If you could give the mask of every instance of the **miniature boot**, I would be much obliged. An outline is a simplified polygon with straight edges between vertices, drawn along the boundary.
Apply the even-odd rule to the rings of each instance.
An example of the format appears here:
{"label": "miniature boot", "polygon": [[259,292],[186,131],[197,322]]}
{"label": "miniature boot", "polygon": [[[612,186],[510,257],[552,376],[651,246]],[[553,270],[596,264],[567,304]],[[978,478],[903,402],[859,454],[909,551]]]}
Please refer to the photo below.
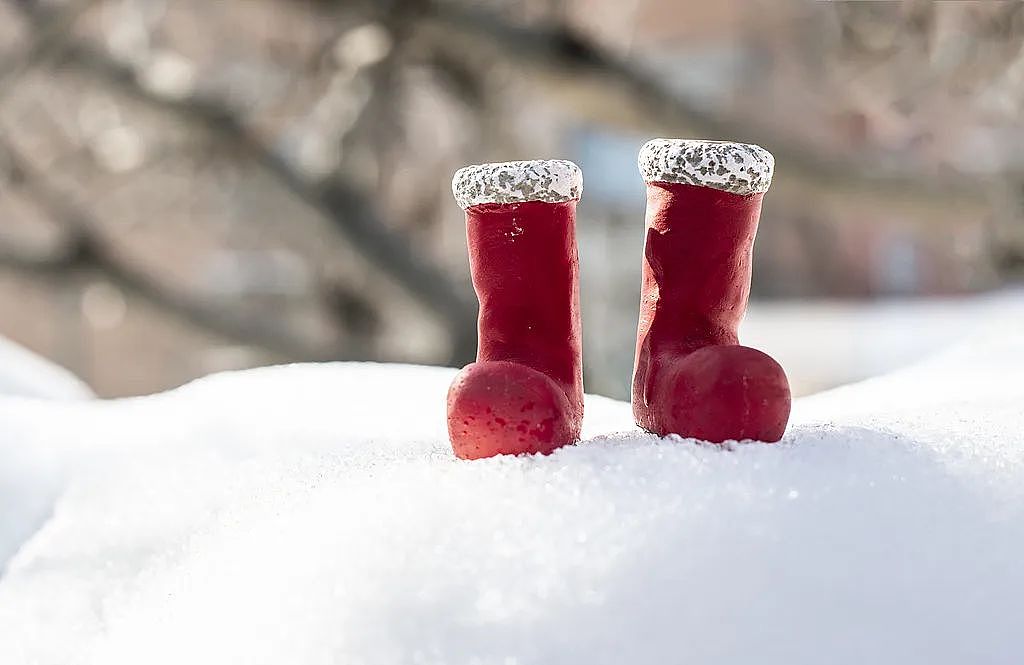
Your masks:
{"label": "miniature boot", "polygon": [[449,389],[447,401],[447,426],[455,454],[465,460],[504,454],[547,453],[579,439],[583,410],[583,398],[577,245],[575,235],[575,210],[582,191],[582,175],[575,163],[553,160],[487,164],[463,168],[454,175],[452,192],[465,212],[472,281],[480,302],[478,360],[460,371]]}
{"label": "miniature boot", "polygon": [[671,433],[715,442],[749,439],[772,442],[782,438],[790,414],[791,396],[788,381],[782,367],[765,353],[738,344],[737,329],[747,305],[750,286],[752,251],[764,193],[769,187],[775,160],[770,153],[758,146],[727,142],[655,139],[641,148],[638,163],[647,187],[646,240],[642,273],[642,291],[631,402],[636,420],[640,427],[663,436]]}

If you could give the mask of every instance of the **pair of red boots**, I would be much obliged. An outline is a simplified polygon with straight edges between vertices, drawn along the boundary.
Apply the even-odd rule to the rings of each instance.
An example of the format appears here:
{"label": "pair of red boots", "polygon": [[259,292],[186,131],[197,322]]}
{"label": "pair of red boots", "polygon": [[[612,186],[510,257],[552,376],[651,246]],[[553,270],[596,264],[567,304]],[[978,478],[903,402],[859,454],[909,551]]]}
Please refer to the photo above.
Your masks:
{"label": "pair of red boots", "polygon": [[[746,309],[751,277],[751,255],[763,197],[770,184],[774,163],[772,155],[758,146],[726,142],[657,139],[642,147],[638,162],[647,187],[646,241],[632,396],[633,412],[640,427],[660,435],[673,434],[716,442],[749,439],[774,442],[783,437],[792,399],[787,379],[779,364],[762,352],[738,344],[737,327]],[[453,181],[453,193],[466,214],[472,280],[480,301],[478,360],[459,372],[448,393],[448,430],[456,456],[469,460],[501,454],[546,453],[579,439],[583,412],[582,356],[575,209],[582,192],[582,173],[572,161],[552,160],[478,165],[458,170]]]}

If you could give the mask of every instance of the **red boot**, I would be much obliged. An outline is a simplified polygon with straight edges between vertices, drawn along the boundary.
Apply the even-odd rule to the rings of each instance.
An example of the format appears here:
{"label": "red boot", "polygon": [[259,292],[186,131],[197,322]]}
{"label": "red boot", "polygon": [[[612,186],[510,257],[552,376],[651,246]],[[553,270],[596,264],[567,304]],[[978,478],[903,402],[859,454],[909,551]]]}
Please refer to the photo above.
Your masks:
{"label": "red boot", "polygon": [[764,193],[770,184],[774,163],[772,155],[758,146],[725,142],[656,139],[642,147],[638,163],[648,191],[641,305],[632,392],[633,413],[640,427],[660,435],[674,434],[716,442],[749,439],[773,442],[782,438],[790,414],[791,398],[788,381],[780,365],[764,353],[738,344],[737,329],[746,309],[751,277],[751,255]]}
{"label": "red boot", "polygon": [[457,375],[447,395],[448,431],[456,456],[468,460],[503,454],[546,453],[579,439],[583,410],[583,399],[577,246],[575,236],[575,208],[582,191],[582,174],[576,165],[564,160],[501,163],[466,167],[455,174],[452,187],[459,205],[465,209],[472,280],[480,302],[478,361],[467,366]]}

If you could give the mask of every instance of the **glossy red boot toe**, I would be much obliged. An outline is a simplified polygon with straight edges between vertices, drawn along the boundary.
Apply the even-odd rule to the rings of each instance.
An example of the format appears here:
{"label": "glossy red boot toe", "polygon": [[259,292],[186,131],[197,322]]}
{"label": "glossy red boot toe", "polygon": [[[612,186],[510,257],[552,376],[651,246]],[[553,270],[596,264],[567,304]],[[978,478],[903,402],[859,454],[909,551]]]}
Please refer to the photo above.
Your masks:
{"label": "glossy red boot toe", "polygon": [[688,436],[708,441],[749,440],[776,442],[782,438],[789,418],[791,404],[788,380],[781,366],[769,356],[758,350],[738,345],[707,346],[686,355],[662,359],[663,369],[652,395],[652,406],[645,412],[646,429],[663,433],[684,433]]}
{"label": "glossy red boot toe", "polygon": [[545,374],[520,364],[506,361],[491,361],[469,364],[457,375],[448,392],[448,426],[450,439],[457,456],[464,459],[476,459],[503,454],[548,454],[565,443],[579,438],[580,425],[564,391]]}

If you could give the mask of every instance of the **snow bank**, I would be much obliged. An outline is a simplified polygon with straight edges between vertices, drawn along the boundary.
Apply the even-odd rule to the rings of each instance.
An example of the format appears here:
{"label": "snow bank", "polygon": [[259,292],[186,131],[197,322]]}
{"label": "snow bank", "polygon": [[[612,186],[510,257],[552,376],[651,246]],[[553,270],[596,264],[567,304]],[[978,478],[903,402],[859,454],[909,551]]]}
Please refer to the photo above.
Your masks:
{"label": "snow bank", "polygon": [[0,396],[11,395],[61,400],[86,399],[94,396],[88,386],[69,371],[35,354],[5,338],[0,337]]}
{"label": "snow bank", "polygon": [[1014,331],[1024,319],[1024,290],[1017,288],[982,295],[942,298],[911,298],[865,301],[756,301],[752,303],[741,326],[740,338],[744,343],[767,352],[785,367],[795,394],[803,395],[887,373],[925,359],[987,329],[1001,327]]}
{"label": "snow bank", "polygon": [[585,442],[547,457],[457,461],[445,443],[443,398],[450,370],[352,364],[283,367],[217,375],[164,395],[116,402],[56,405],[32,400],[0,400],[0,540],[12,554],[0,583],[0,663],[442,663],[551,664],[696,663],[1010,663],[1024,651],[1020,621],[1024,592],[1024,435],[1022,431],[1024,340],[990,337],[901,373],[799,401],[784,443],[723,448],[646,436],[631,429],[628,405],[596,397],[588,402]]}

